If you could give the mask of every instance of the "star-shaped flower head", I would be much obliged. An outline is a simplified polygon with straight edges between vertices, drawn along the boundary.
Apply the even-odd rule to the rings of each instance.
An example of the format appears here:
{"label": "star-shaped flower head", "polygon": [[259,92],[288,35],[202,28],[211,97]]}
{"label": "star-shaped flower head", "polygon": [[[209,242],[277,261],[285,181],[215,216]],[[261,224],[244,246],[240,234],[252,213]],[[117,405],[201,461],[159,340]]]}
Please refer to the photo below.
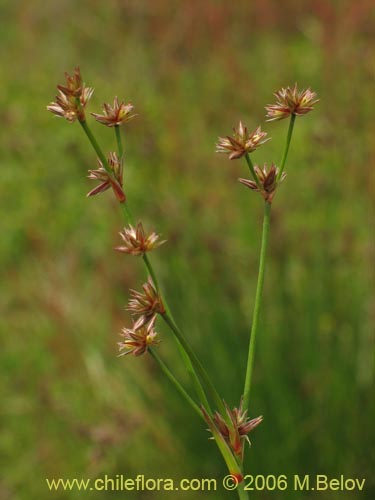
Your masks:
{"label": "star-shaped flower head", "polygon": [[313,110],[314,105],[320,100],[315,98],[318,95],[309,88],[298,92],[297,83],[293,87],[283,88],[275,93],[276,103],[271,105],[267,105],[265,108],[267,112],[267,121],[272,121],[286,118],[292,114],[299,116],[303,115]]}
{"label": "star-shaped flower head", "polygon": [[117,199],[121,202],[125,201],[126,197],[122,188],[123,184],[123,162],[120,160],[115,152],[110,152],[108,158],[108,166],[106,169],[100,159],[98,159],[99,168],[94,170],[89,170],[88,178],[94,180],[100,181],[99,185],[90,191],[87,195],[88,197],[93,196],[105,191],[111,187],[112,188]]}
{"label": "star-shaped flower head", "polygon": [[131,224],[128,228],[125,228],[119,233],[123,241],[123,245],[121,246],[115,247],[115,250],[132,255],[136,256],[143,255],[148,252],[156,248],[165,243],[165,240],[161,241],[158,241],[160,236],[154,232],[153,232],[146,236],[141,222],[140,221],[135,229]]}
{"label": "star-shaped flower head", "polygon": [[135,324],[136,329],[148,323],[152,318],[158,314],[165,314],[165,308],[161,298],[150,277],[149,277],[147,282],[142,287],[144,292],[138,292],[134,290],[130,290],[130,298],[127,309],[134,315],[139,317]]}
{"label": "star-shaped flower head", "polygon": [[103,107],[103,114],[91,113],[98,122],[103,124],[109,127],[117,126],[121,124],[129,121],[137,115],[133,114],[134,106],[130,103],[126,104],[123,102],[119,103],[117,95],[114,100],[113,106],[104,102]]}
{"label": "star-shaped flower head", "polygon": [[216,152],[221,153],[229,154],[229,159],[231,160],[240,158],[246,154],[254,151],[261,145],[268,141],[270,139],[266,139],[267,133],[261,131],[261,127],[259,126],[251,133],[249,135],[247,128],[243,126],[241,120],[237,129],[233,127],[233,136],[219,137],[216,147]]}
{"label": "star-shaped flower head", "polygon": [[76,67],[72,76],[65,72],[66,82],[66,86],[60,85],[57,86],[58,92],[55,102],[51,102],[47,107],[47,109],[57,116],[65,118],[68,122],[74,122],[77,118],[80,122],[85,120],[85,114],[84,110],[94,91],[94,88],[85,87],[81,75],[79,67]]}
{"label": "star-shaped flower head", "polygon": [[[250,420],[247,415],[247,410],[243,410],[243,402],[242,398],[239,407],[232,410],[229,409],[228,405],[224,402],[226,410],[226,418],[217,412],[214,413],[213,420],[221,435],[223,436],[234,453],[242,459],[245,440],[251,445],[248,434],[263,421],[263,417],[261,416]],[[207,418],[204,411],[203,413],[205,418]]]}
{"label": "star-shaped flower head", "polygon": [[280,182],[284,180],[286,176],[286,172],[282,173],[280,180],[277,181],[279,170],[272,162],[272,164],[269,170],[265,163],[262,168],[257,165],[254,165],[254,170],[258,180],[258,183],[252,180],[240,178],[238,181],[247,187],[255,191],[260,192],[265,200],[271,203],[275,194],[276,189]]}
{"label": "star-shaped flower head", "polygon": [[158,335],[154,328],[156,316],[154,316],[147,324],[137,328],[133,325],[132,329],[123,328],[121,333],[123,340],[119,344],[120,356],[130,354],[135,356],[139,356],[146,352],[149,346],[156,345],[160,342]]}

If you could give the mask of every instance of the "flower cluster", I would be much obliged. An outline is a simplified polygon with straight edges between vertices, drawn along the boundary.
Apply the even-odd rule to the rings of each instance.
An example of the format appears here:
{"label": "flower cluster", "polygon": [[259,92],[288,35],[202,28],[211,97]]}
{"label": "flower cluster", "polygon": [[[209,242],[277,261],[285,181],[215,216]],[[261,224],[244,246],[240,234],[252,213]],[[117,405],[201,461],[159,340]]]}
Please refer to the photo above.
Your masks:
{"label": "flower cluster", "polygon": [[286,176],[286,172],[282,173],[281,177],[278,182],[277,179],[279,172],[279,170],[273,163],[268,171],[266,163],[261,169],[258,165],[254,165],[254,169],[258,183],[256,181],[240,178],[239,182],[251,189],[255,191],[260,192],[263,197],[267,202],[271,203],[273,199],[278,184],[284,180]]}
{"label": "flower cluster", "polygon": [[123,102],[119,103],[117,95],[114,100],[113,106],[104,102],[103,107],[103,115],[94,113],[91,113],[94,118],[100,123],[109,127],[117,126],[121,124],[129,121],[137,115],[131,113],[135,107],[130,103],[126,104]]}
{"label": "flower cluster", "polygon": [[161,241],[158,241],[160,236],[154,232],[150,233],[149,235],[145,235],[142,223],[138,223],[137,227],[135,228],[131,225],[127,228],[125,228],[119,233],[123,241],[123,245],[121,246],[115,247],[115,250],[132,255],[137,256],[143,255],[148,252],[156,248],[165,243],[165,240]]}
{"label": "flower cluster", "polygon": [[93,170],[89,170],[88,179],[95,180],[101,182],[98,186],[91,190],[87,195],[88,197],[93,196],[105,191],[111,187],[113,190],[118,200],[122,202],[125,201],[126,197],[122,188],[123,184],[123,164],[121,158],[120,160],[115,152],[110,152],[108,158],[108,165],[106,169],[100,159],[97,160],[100,168]]}
{"label": "flower cluster", "polygon": [[143,354],[149,346],[159,344],[158,336],[155,330],[154,325],[158,314],[165,314],[165,309],[161,298],[155,287],[150,277],[147,282],[143,286],[143,292],[138,292],[134,290],[130,290],[131,298],[129,301],[127,309],[137,318],[130,329],[126,328],[122,328],[122,335],[124,339],[119,345],[121,355],[130,353],[136,356]]}
{"label": "flower cluster", "polygon": [[118,343],[120,352],[120,356],[130,354],[135,356],[139,356],[146,352],[148,347],[159,343],[158,335],[154,328],[154,324],[156,319],[155,315],[148,323],[136,328],[134,324],[132,329],[123,328],[121,333],[123,340]]}
{"label": "flower cluster", "polygon": [[77,119],[82,122],[85,121],[85,114],[84,110],[94,91],[94,88],[85,87],[81,77],[80,68],[76,67],[72,76],[65,72],[66,86],[60,85],[57,86],[58,92],[55,102],[51,102],[47,107],[47,109],[57,116],[65,118],[68,122],[73,122]]}
{"label": "flower cluster", "polygon": [[134,315],[139,317],[138,318],[134,326],[139,327],[149,322],[152,318],[158,314],[164,314],[166,311],[161,298],[150,277],[147,282],[142,285],[143,292],[139,292],[134,290],[130,291],[131,298],[129,301],[127,309]]}
{"label": "flower cluster", "polygon": [[276,100],[276,104],[268,105],[265,108],[267,112],[267,121],[279,120],[287,117],[291,115],[303,115],[313,110],[313,106],[320,100],[315,98],[318,95],[309,88],[298,92],[297,83],[293,87],[289,87],[283,88],[275,93]]}
{"label": "flower cluster", "polygon": [[[245,440],[251,445],[248,434],[263,421],[263,417],[261,416],[250,420],[247,415],[248,411],[243,409],[243,402],[242,398],[239,407],[231,410],[225,402],[226,413],[225,417],[216,411],[213,416],[213,421],[216,427],[236,456],[242,457]],[[207,419],[207,413],[203,412],[204,417]]]}
{"label": "flower cluster", "polygon": [[270,139],[266,139],[267,133],[262,131],[260,126],[256,128],[253,132],[249,134],[247,128],[243,126],[242,122],[240,122],[238,128],[239,129],[233,128],[233,136],[219,137],[216,147],[216,152],[221,153],[229,154],[229,159],[231,160],[240,158],[246,154],[254,151],[261,145],[268,141]]}

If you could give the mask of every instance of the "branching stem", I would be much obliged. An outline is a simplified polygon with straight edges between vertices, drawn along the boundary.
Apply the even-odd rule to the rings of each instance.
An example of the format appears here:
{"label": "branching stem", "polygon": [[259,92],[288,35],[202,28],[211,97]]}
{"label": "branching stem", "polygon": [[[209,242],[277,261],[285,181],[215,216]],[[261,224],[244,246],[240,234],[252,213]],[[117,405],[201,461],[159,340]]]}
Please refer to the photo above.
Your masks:
{"label": "branching stem", "polygon": [[187,402],[199,416],[199,417],[203,419],[203,415],[201,410],[174,376],[156,352],[156,351],[151,348],[148,348],[148,351],[158,364],[163,372],[168,378],[180,393]]}

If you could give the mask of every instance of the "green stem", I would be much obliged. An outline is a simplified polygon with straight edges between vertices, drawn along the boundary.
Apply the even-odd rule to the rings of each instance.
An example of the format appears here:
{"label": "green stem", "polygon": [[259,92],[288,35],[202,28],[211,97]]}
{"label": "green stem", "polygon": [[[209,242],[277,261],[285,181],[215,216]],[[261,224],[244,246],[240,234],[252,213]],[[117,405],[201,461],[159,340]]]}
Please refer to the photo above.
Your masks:
{"label": "green stem", "polygon": [[[223,411],[225,418],[225,408],[221,399],[210,381],[208,376],[195,354],[190,347],[174,321],[171,314],[168,310],[168,320],[173,326],[172,330],[175,334],[184,362],[188,371],[192,378],[198,396],[202,404],[210,411],[210,406],[196,371],[197,369],[202,375],[202,380],[210,382],[207,384],[211,394],[215,394],[214,398],[218,407]],[[82,127],[89,139],[93,147],[102,161],[103,165],[107,166],[105,158],[93,134],[85,121],[79,121]],[[149,272],[157,290],[159,290],[158,280],[149,259],[145,253],[143,260]],[[127,202],[125,201],[120,204],[126,220],[129,224],[135,225],[133,217]],[[168,307],[164,298],[162,297],[164,305],[168,309]],[[178,331],[179,335],[176,335],[176,331]]]}
{"label": "green stem", "polygon": [[[211,412],[210,406],[207,398],[199,378],[194,368],[190,357],[177,337],[175,336],[183,361],[194,386],[199,401],[204,405],[207,410]],[[161,294],[159,285],[156,274],[147,254],[143,254],[143,261],[161,298],[164,305],[169,312],[169,309],[165,299]],[[131,223],[134,227],[134,220],[130,211],[128,204],[124,202],[121,206],[127,221]],[[170,311],[169,313],[171,317]]]}
{"label": "green stem", "polygon": [[[206,422],[202,411],[199,407],[193,400],[182,386],[159,356],[153,349],[149,347],[148,351],[157,363],[163,372],[172,383],[185,400],[203,421]],[[238,485],[237,490],[238,495],[241,500],[248,500],[248,495],[244,488],[246,484],[243,482]],[[225,460],[226,455],[223,451],[219,445],[219,449]],[[232,452],[228,451],[229,455],[232,456]],[[231,472],[230,471],[229,466],[227,471]]]}
{"label": "green stem", "polygon": [[[154,270],[148,257],[146,253],[143,256],[143,260],[151,277],[153,282],[155,286],[157,291],[160,293],[160,289],[156,275]],[[165,299],[162,300],[165,301]]]}
{"label": "green stem", "polygon": [[252,162],[250,157],[248,153],[246,153],[245,158],[251,173],[256,184],[259,190],[262,191],[262,188],[259,181],[258,176],[257,176]]}
{"label": "green stem", "polygon": [[245,483],[243,480],[238,486],[237,488],[237,492],[240,500],[248,500],[249,498],[247,491],[245,489]]}
{"label": "green stem", "polygon": [[[166,302],[164,298],[162,299],[167,311],[163,316],[164,319],[175,335],[176,340],[180,349],[186,367],[192,379],[199,398],[207,411],[212,412],[203,388],[197,373],[198,372],[208,388],[215,403],[225,419],[227,418],[226,411],[224,404],[208,376],[204,368],[187,342],[184,336],[177,326]],[[166,366],[153,349],[149,348],[149,352],[159,365],[162,370],[169,379],[188,403],[201,418],[204,418],[201,410]],[[85,120],[79,122],[102,163],[104,168],[108,169],[107,161],[99,145],[87,124]],[[159,287],[155,272],[147,255],[145,253],[143,260],[152,279],[158,291]],[[134,219],[126,201],[120,203],[122,210],[127,221],[134,225]],[[120,158],[122,157],[123,153],[120,131],[115,126],[116,139]],[[244,489],[244,485],[242,482],[237,489],[240,500],[248,500],[248,495]],[[254,180],[258,181],[256,175]],[[195,370],[193,364],[197,367]]]}
{"label": "green stem", "polygon": [[216,389],[212,383],[206,371],[194,352],[186,340],[183,334],[175,322],[168,308],[166,313],[162,315],[163,318],[173,332],[185,351],[189,357],[195,369],[198,373],[201,379],[205,384],[217,408],[222,414],[223,418],[226,418],[226,410],[223,402],[218,393]]}
{"label": "green stem", "polygon": [[270,202],[265,202],[265,207],[263,223],[262,241],[261,244],[259,268],[253,316],[250,338],[246,373],[244,391],[244,400],[243,398],[244,409],[247,409],[249,405],[249,400],[253,369],[256,340],[257,335],[263,287],[264,283],[265,268],[267,244],[269,237],[271,206]]}
{"label": "green stem", "polygon": [[102,163],[104,168],[108,171],[108,167],[107,160],[98,143],[96,139],[88,125],[86,121],[79,121],[80,124],[82,128],[86,134],[89,140],[97,154]]}
{"label": "green stem", "polygon": [[134,218],[131,212],[127,202],[123,202],[122,204],[121,202],[121,208],[124,214],[126,221],[135,227],[135,223]]}
{"label": "green stem", "polygon": [[163,372],[168,378],[180,393],[187,402],[199,416],[200,418],[204,419],[201,409],[198,406],[189,395],[183,387],[174,376],[156,352],[152,349],[148,347],[148,351],[158,364]]}
{"label": "green stem", "polygon": [[[194,387],[199,400],[203,404],[207,410],[211,412],[210,406],[204,390],[194,367],[191,357],[184,346],[179,338],[175,335],[179,350]],[[170,312],[169,307],[167,303],[165,298],[161,294],[156,275],[147,254],[144,253],[143,260],[151,277],[158,292],[167,311],[166,315],[167,314],[171,321],[175,326],[178,329]],[[180,332],[182,337],[183,337],[182,333]]]}
{"label": "green stem", "polygon": [[275,182],[279,182],[283,172],[288,154],[292,135],[296,116],[297,115],[291,114],[288,131],[286,141],[285,147],[282,159],[280,165],[278,174]]}
{"label": "green stem", "polygon": [[122,159],[123,155],[123,149],[121,135],[120,131],[120,127],[119,125],[115,125],[114,130],[115,128],[116,142],[117,140],[118,153],[120,160]]}

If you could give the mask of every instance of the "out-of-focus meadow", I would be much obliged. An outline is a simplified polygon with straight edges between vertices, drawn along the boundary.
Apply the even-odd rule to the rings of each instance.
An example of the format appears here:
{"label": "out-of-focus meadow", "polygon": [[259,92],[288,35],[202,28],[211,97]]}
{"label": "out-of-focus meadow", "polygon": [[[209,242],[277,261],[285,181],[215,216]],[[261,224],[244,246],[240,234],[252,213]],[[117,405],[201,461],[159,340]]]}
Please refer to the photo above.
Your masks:
{"label": "out-of-focus meadow", "polygon": [[[148,356],[117,358],[118,332],[130,320],[125,308],[129,288],[139,288],[146,276],[139,260],[113,252],[123,221],[110,192],[88,200],[85,195],[94,185],[86,177],[88,169],[95,167],[95,156],[78,125],[53,117],[44,107],[56,96],[56,83],[63,83],[63,73],[80,64],[86,84],[96,89],[88,111],[99,111],[103,102],[110,102],[115,95],[133,103],[139,116],[123,130],[126,150],[125,185],[134,215],[169,241],[151,256],[176,316],[230,406],[237,405],[242,391],[257,269],[263,205],[259,196],[240,185],[236,178],[248,175],[245,161],[232,161],[214,152],[217,136],[228,134],[241,118],[251,130],[264,120],[264,105],[273,102],[273,91],[293,83],[316,90],[321,100],[314,111],[297,121],[287,166],[288,177],[275,199],[250,416],[264,415],[264,423],[254,432],[245,470],[254,474],[322,474],[367,479],[364,493],[350,492],[343,498],[375,498],[371,474],[374,465],[373,326],[373,170],[370,166],[373,147],[373,49],[370,1],[219,1],[65,1],[1,2],[1,221],[0,260],[1,364],[0,497],[5,499],[78,498],[120,498],[125,492],[48,492],[44,478],[137,476],[183,478],[225,476],[225,466],[201,421],[190,410]],[[256,162],[280,161],[288,121],[263,124],[273,140],[253,154]],[[187,379],[170,333],[160,325],[163,340],[158,352],[188,385]],[[93,122],[92,127],[106,151],[114,148],[113,131]],[[289,490],[285,493],[259,492],[255,498],[314,498],[310,493]],[[219,489],[216,493],[180,493],[181,499],[236,497]],[[165,492],[127,493],[126,498],[177,498]]]}

